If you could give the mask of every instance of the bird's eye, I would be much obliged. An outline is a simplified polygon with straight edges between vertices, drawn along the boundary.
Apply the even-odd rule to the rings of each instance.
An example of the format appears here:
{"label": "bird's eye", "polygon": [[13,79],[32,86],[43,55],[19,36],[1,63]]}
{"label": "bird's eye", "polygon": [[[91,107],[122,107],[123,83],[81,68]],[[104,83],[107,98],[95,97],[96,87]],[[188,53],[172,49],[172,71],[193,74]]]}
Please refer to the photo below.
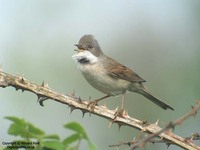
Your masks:
{"label": "bird's eye", "polygon": [[88,46],[89,49],[92,49],[93,47],[92,43],[91,45],[90,43]]}

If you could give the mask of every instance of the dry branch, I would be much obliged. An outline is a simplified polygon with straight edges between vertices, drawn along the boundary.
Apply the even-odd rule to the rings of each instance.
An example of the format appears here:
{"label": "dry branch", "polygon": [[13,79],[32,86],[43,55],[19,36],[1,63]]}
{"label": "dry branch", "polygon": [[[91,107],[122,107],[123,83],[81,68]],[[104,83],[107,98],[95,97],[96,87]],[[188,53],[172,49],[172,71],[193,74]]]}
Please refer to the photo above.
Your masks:
{"label": "dry branch", "polygon": [[33,93],[37,95],[38,96],[38,100],[41,105],[43,105],[43,101],[50,99],[68,105],[71,109],[72,112],[75,109],[79,109],[84,113],[82,114],[89,113],[94,114],[107,119],[111,121],[111,124],[116,123],[121,127],[122,125],[126,125],[144,132],[149,133],[161,138],[163,140],[188,150],[200,150],[200,147],[192,142],[187,140],[187,139],[177,135],[168,130],[167,131],[162,129],[155,123],[150,123],[139,120],[131,117],[127,114],[126,115],[122,117],[118,116],[116,118],[115,112],[116,114],[116,110],[109,110],[107,107],[103,106],[95,106],[93,110],[89,107],[88,106],[88,101],[83,101],[78,97],[74,95],[65,95],[54,91],[49,88],[47,84],[42,83],[42,85],[39,85],[31,82],[27,80],[23,77],[10,75],[10,74],[3,72],[0,69],[0,87],[1,87],[5,88],[10,86],[15,88],[16,90],[20,89],[23,91],[28,91]]}
{"label": "dry branch", "polygon": [[[152,139],[156,137],[157,137],[162,133],[169,130],[170,129],[174,129],[175,127],[176,126],[181,124],[182,123],[188,118],[192,116],[196,116],[197,112],[200,108],[200,101],[197,101],[195,106],[193,106],[191,111],[182,116],[175,121],[173,122],[171,122],[161,130],[156,133],[152,134],[151,134],[145,138],[144,138],[141,140],[136,140],[132,141],[133,143],[132,149],[130,150],[133,150],[139,147],[143,147],[146,143],[151,142],[151,143],[155,143],[156,142]],[[191,137],[187,137],[186,140],[188,140],[188,141],[192,139],[194,140],[195,139],[199,139],[199,135],[200,134],[196,133]],[[170,142],[172,141],[163,141],[166,139],[160,139],[159,142],[165,142],[167,145],[174,144]],[[132,142],[129,142],[129,146],[131,143]]]}

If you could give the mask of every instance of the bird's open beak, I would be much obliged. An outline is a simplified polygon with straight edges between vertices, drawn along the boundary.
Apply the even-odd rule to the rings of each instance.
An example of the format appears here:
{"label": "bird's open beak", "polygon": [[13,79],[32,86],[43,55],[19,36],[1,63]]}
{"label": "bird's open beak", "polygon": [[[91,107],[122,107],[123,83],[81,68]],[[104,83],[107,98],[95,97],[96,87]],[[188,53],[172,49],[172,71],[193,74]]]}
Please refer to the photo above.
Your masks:
{"label": "bird's open beak", "polygon": [[85,48],[82,48],[84,47],[80,44],[75,44],[75,47],[76,45],[78,49],[75,49],[75,51],[80,52],[85,50]]}

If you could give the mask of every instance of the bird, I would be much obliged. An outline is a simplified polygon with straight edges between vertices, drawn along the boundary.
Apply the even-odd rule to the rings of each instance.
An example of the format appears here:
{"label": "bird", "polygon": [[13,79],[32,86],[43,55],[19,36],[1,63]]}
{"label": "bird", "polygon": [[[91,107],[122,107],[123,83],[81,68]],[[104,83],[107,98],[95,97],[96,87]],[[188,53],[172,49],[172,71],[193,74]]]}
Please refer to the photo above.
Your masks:
{"label": "bird", "polygon": [[156,97],[151,94],[144,85],[145,80],[143,79],[137,74],[132,70],[110,57],[105,55],[102,50],[98,42],[92,34],[85,34],[80,38],[79,43],[74,45],[78,48],[75,49],[75,53],[72,57],[78,65],[78,67],[82,74],[90,85],[99,91],[106,95],[91,102],[91,104],[97,105],[99,101],[112,96],[122,95],[121,111],[126,109],[124,109],[125,97],[126,92],[134,92],[140,94],[160,107],[165,110],[169,109],[174,110],[173,108]]}

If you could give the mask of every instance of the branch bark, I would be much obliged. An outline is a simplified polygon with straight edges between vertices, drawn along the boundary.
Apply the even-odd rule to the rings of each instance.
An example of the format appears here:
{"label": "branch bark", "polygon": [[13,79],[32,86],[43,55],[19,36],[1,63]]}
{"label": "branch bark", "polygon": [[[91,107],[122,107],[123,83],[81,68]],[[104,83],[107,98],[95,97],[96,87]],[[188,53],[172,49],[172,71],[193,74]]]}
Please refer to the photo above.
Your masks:
{"label": "branch bark", "polygon": [[15,88],[16,90],[20,89],[23,91],[28,91],[33,93],[37,95],[40,105],[43,105],[43,101],[50,99],[67,105],[71,108],[71,112],[75,109],[80,109],[84,115],[85,113],[89,113],[94,114],[107,119],[110,120],[110,124],[112,125],[112,123],[117,123],[120,128],[123,124],[124,125],[134,128],[147,133],[153,134],[162,139],[168,143],[172,143],[176,145],[185,149],[192,150],[200,150],[200,147],[192,142],[187,140],[187,139],[177,135],[173,133],[169,130],[164,130],[163,132],[159,132],[163,130],[163,129],[156,124],[158,123],[150,123],[139,120],[131,117],[127,114],[126,115],[122,117],[118,116],[116,118],[116,110],[110,110],[105,106],[95,106],[92,110],[88,105],[88,101],[83,101],[78,97],[72,94],[73,95],[65,95],[54,91],[49,88],[47,84],[44,84],[44,82],[40,85],[31,82],[20,76],[14,76],[4,72],[3,73],[0,69],[0,87],[5,88],[10,86]]}

